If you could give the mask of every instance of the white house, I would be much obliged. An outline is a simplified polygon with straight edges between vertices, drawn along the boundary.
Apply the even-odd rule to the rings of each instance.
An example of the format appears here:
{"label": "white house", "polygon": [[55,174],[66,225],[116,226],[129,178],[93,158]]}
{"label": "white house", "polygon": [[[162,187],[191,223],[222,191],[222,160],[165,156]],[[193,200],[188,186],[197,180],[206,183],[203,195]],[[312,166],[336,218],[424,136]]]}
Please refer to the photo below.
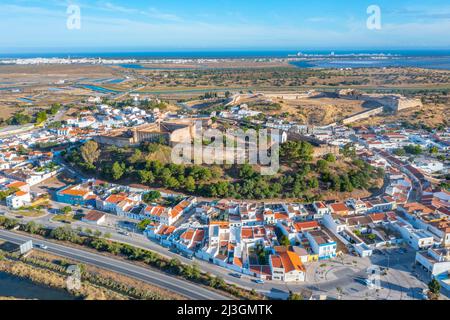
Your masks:
{"label": "white house", "polygon": [[291,251],[284,247],[275,247],[275,254],[270,255],[269,260],[270,267],[272,275],[272,280],[287,282],[301,282],[305,281],[305,277],[306,271],[304,266],[299,257],[295,252]]}
{"label": "white house", "polygon": [[450,290],[450,280],[449,276],[450,270],[450,250],[443,248],[430,248],[425,251],[420,251],[416,253],[416,258],[415,262],[426,270],[427,270],[430,276],[438,280],[445,289]]}
{"label": "white house", "polygon": [[16,209],[30,205],[32,200],[31,201],[31,196],[29,192],[19,191],[17,191],[17,192],[11,195],[6,198],[6,203],[9,208]]}
{"label": "white house", "polygon": [[426,249],[432,247],[434,244],[434,238],[432,234],[426,230],[416,229],[410,224],[404,220],[399,218],[398,221],[392,224],[397,231],[399,231],[403,238],[406,243],[416,250]]}

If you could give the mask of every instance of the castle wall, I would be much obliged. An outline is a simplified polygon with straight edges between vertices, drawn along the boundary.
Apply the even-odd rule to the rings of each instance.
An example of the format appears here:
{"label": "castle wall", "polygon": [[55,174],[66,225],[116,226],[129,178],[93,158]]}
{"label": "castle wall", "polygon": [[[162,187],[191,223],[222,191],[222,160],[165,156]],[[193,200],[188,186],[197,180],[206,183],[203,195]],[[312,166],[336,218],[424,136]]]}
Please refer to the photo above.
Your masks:
{"label": "castle wall", "polygon": [[378,107],[380,108],[376,108],[366,111],[362,112],[347,118],[343,120],[342,121],[343,124],[350,124],[350,123],[365,119],[369,118],[369,117],[383,113],[384,109],[384,107]]}

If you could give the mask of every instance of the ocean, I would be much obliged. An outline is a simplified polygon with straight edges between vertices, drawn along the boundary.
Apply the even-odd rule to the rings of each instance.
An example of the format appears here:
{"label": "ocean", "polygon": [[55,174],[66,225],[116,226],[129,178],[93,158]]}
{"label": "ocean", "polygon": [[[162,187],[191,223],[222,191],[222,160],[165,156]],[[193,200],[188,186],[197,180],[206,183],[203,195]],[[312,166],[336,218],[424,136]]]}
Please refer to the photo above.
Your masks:
{"label": "ocean", "polygon": [[[257,51],[162,51],[136,52],[97,52],[75,53],[52,53],[0,54],[0,59],[54,58],[69,58],[78,59],[82,58],[123,59],[147,60],[168,59],[250,59],[291,58],[296,57],[300,59],[292,62],[292,65],[301,68],[343,68],[396,67],[413,67],[433,69],[443,69],[450,70],[450,50],[374,50],[338,50],[334,51],[328,50],[315,51],[309,50],[302,51],[302,55],[298,57],[296,51],[279,50]],[[120,65],[124,68],[135,69],[147,69],[148,67],[137,64],[126,64]],[[332,51],[335,55],[330,55]]]}
{"label": "ocean", "polygon": [[38,53],[18,53],[10,54],[0,53],[0,58],[4,59],[11,58],[15,59],[38,58],[92,58],[115,59],[215,59],[224,59],[228,58],[232,59],[247,58],[286,58],[290,55],[295,55],[300,51],[305,54],[328,55],[333,51],[336,55],[353,54],[375,54],[396,55],[412,57],[439,57],[446,56],[450,57],[450,49],[446,50],[390,50],[368,49],[366,50],[271,50],[238,50],[208,51],[134,51],[96,52],[60,52]]}

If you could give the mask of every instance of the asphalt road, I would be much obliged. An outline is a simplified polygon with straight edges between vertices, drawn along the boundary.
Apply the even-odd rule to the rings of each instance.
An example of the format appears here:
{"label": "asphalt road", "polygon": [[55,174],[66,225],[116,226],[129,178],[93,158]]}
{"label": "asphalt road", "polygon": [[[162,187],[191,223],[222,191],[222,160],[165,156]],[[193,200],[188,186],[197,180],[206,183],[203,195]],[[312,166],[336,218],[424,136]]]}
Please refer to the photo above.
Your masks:
{"label": "asphalt road", "polygon": [[44,240],[37,240],[33,237],[27,236],[4,230],[0,230],[0,239],[13,243],[21,244],[32,239],[35,243],[44,244],[49,248],[46,251],[57,255],[102,268],[128,276],[147,283],[153,285],[175,292],[193,300],[229,300],[229,298],[218,293],[207,289],[195,284],[167,275],[163,273],[144,268],[136,265],[83,250],[65,246]]}

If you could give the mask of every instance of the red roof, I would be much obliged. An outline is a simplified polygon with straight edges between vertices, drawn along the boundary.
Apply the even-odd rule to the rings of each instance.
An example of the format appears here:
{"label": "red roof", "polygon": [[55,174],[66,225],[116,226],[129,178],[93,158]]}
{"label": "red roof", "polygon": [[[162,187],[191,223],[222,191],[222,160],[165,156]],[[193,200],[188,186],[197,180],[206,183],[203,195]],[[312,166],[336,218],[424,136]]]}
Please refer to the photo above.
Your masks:
{"label": "red roof", "polygon": [[309,221],[305,222],[300,222],[294,223],[294,227],[298,233],[304,230],[311,229],[319,228],[319,225],[317,221]]}

